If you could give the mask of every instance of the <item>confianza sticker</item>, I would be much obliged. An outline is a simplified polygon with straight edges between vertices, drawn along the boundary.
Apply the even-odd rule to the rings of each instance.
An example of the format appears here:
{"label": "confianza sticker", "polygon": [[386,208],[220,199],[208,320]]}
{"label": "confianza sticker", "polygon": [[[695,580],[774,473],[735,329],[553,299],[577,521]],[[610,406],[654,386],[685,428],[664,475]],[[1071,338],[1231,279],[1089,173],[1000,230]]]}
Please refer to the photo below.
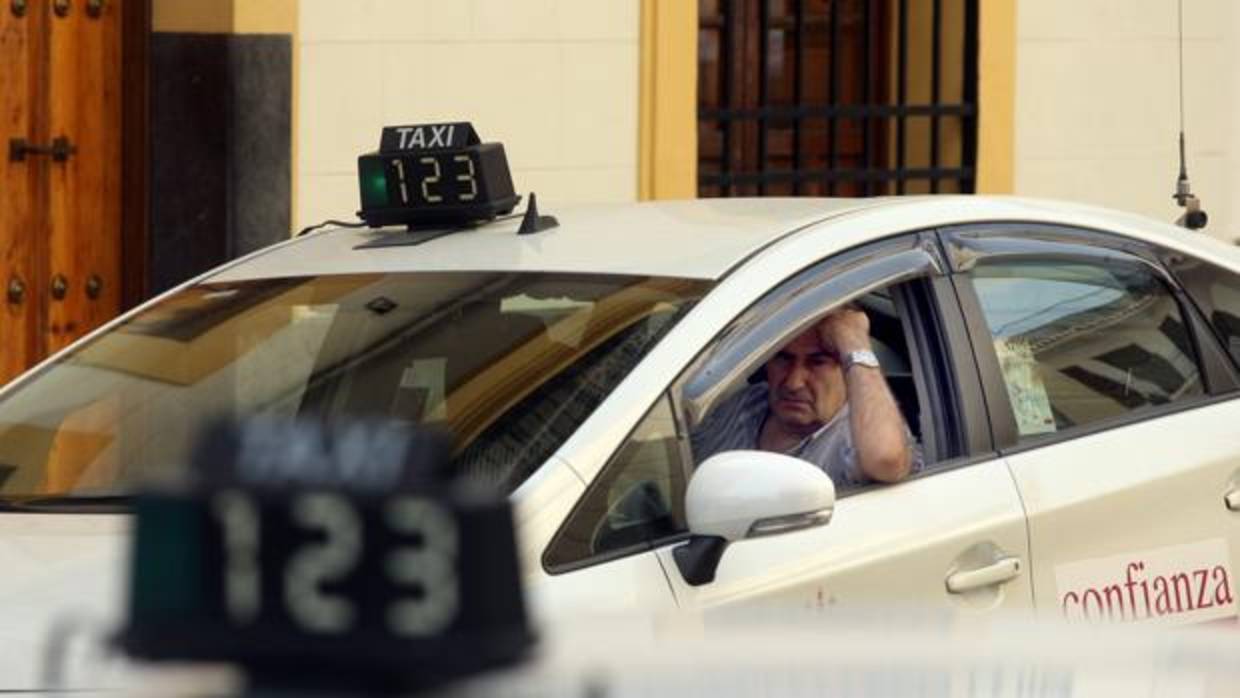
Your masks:
{"label": "confianza sticker", "polygon": [[1237,610],[1227,542],[1220,538],[1204,541],[1075,562],[1057,566],[1055,570],[1059,605],[1064,617],[1071,621],[1101,623],[1158,621],[1178,623],[1201,622],[1237,616]]}

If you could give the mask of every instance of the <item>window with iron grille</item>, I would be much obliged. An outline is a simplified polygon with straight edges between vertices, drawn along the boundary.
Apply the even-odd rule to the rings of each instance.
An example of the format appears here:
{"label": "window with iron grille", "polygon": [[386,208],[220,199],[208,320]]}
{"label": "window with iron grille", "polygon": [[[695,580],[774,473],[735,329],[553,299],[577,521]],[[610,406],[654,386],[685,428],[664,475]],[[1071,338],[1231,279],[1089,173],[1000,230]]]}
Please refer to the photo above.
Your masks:
{"label": "window with iron grille", "polygon": [[698,194],[705,197],[759,195],[859,196],[926,193],[972,193],[975,186],[977,115],[977,0],[699,0],[698,157]]}

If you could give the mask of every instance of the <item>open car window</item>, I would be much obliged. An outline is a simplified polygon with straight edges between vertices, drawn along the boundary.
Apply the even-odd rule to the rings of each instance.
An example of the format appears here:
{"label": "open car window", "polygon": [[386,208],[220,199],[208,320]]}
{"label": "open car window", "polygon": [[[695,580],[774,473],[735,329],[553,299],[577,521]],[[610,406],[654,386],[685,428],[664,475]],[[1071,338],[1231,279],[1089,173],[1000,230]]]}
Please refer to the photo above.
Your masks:
{"label": "open car window", "polygon": [[[920,436],[924,408],[914,372],[914,361],[906,328],[909,321],[902,296],[916,284],[898,284],[877,289],[852,300],[851,305],[865,313],[869,321],[871,349],[877,357],[888,388],[905,423],[910,440],[921,455]],[[769,416],[771,388],[767,381],[765,364],[761,364],[725,392],[726,397],[719,401],[691,431],[691,449],[695,466],[716,453],[728,450],[759,448],[757,440],[762,425]],[[839,495],[846,495],[865,485],[845,481],[840,474],[842,463],[816,463],[831,475]],[[797,335],[786,331],[777,337],[775,344],[781,346],[793,340]],[[813,461],[814,448],[809,447],[803,457]]]}
{"label": "open car window", "polygon": [[711,284],[676,278],[581,274],[444,272],[323,276],[198,285],[167,298],[51,364],[0,401],[0,497],[121,494],[135,478],[162,478],[179,471],[203,426],[215,418],[259,414],[329,420],[364,417],[393,418],[447,431],[454,440],[454,467],[460,472],[511,490],[544,462]]}

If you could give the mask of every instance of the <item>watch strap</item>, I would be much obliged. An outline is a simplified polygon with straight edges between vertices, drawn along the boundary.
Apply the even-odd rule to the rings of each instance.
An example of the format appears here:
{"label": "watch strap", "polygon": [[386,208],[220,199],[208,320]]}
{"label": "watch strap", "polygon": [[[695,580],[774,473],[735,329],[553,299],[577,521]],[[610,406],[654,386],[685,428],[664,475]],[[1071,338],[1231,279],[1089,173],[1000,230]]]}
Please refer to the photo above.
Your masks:
{"label": "watch strap", "polygon": [[875,353],[867,350],[847,352],[843,357],[843,370],[846,372],[853,367],[858,365],[870,368],[880,368],[881,366]]}

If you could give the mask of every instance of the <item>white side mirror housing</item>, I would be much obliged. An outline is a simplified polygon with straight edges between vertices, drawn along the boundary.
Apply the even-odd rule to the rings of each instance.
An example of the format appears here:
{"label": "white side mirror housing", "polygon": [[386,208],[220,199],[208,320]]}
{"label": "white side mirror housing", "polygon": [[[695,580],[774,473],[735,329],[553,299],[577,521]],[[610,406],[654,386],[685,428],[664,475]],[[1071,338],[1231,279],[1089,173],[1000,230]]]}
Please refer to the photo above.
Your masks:
{"label": "white side mirror housing", "polygon": [[825,524],[830,520],[835,500],[835,489],[830,477],[819,468],[801,459],[775,452],[738,450],[719,453],[709,458],[696,469],[688,485],[686,497],[686,514],[689,528],[692,535],[713,536],[732,542],[764,535],[771,535]]}

